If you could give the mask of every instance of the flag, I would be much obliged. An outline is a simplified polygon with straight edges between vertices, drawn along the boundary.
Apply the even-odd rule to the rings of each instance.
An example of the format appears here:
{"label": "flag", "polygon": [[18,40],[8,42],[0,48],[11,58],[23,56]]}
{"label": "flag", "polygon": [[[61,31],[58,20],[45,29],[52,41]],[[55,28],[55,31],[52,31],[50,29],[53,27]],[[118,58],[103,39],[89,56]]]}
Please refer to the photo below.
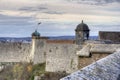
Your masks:
{"label": "flag", "polygon": [[40,22],[37,24],[40,25],[42,23]]}

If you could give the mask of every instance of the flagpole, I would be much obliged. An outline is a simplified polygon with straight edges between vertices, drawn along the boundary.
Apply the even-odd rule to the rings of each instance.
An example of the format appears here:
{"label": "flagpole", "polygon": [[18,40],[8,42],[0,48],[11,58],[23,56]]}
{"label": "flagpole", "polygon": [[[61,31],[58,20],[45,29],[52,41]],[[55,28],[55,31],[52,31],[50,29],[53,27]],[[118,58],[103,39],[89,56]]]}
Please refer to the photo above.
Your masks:
{"label": "flagpole", "polygon": [[40,21],[37,25],[36,30],[38,30],[38,28],[41,23]]}

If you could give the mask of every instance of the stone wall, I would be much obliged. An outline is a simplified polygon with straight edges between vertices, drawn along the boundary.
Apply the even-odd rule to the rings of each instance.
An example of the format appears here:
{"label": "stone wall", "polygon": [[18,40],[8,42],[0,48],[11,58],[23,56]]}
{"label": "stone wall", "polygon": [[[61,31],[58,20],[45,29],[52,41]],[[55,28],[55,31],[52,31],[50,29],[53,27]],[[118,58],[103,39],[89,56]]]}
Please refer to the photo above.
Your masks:
{"label": "stone wall", "polygon": [[91,64],[96,61],[109,55],[111,54],[105,53],[93,53],[92,52],[91,57],[79,57],[79,69],[80,69]]}
{"label": "stone wall", "polygon": [[120,42],[120,32],[112,32],[100,31],[99,34],[99,39],[102,40],[109,40],[113,42]]}
{"label": "stone wall", "polygon": [[68,73],[70,73],[74,71],[78,70],[78,56],[76,54],[76,50],[78,46],[74,44],[63,44],[55,43],[57,44],[52,43],[48,43],[50,44],[47,44],[47,48],[46,63],[46,71],[52,72],[65,71]]}
{"label": "stone wall", "polygon": [[104,58],[99,60],[96,62],[95,62],[92,64],[84,68],[83,68],[80,70],[71,74],[64,78],[60,79],[61,80],[120,80],[120,51],[116,52],[115,53],[108,56]]}
{"label": "stone wall", "polygon": [[96,61],[109,55],[113,53],[114,52],[118,51],[120,48],[120,44],[99,44],[89,43],[85,45],[84,45],[82,49],[79,51],[77,51],[77,55],[80,56],[79,59],[79,69],[81,69],[81,68],[86,66]]}
{"label": "stone wall", "polygon": [[28,62],[33,61],[34,64],[41,63],[45,63],[46,59],[46,40],[44,39],[32,39],[32,43],[27,43],[13,42],[0,43],[0,62]]}
{"label": "stone wall", "polygon": [[11,43],[5,42],[7,43],[0,43],[0,62],[21,62],[26,61],[24,62],[29,61],[29,57],[30,53],[31,44],[27,43],[15,43],[9,42]]}
{"label": "stone wall", "polygon": [[[64,43],[56,41],[55,42],[55,43],[50,41],[46,43],[46,41],[44,40],[39,41],[41,40],[39,40],[36,45],[37,47],[35,49],[36,52],[34,56],[35,56],[34,59],[34,63],[41,63],[41,61],[45,62],[46,60],[46,71],[52,72],[65,71],[68,73],[70,73],[78,69],[79,67],[79,69],[88,65],[96,61],[109,55],[109,54],[114,52],[118,50],[119,48],[120,50],[120,44],[99,44],[89,43],[83,46],[83,52],[80,48],[80,50],[83,55],[85,52],[89,54],[90,54],[90,56],[80,57],[78,58],[77,52],[79,47],[78,45],[71,43]],[[88,48],[84,46],[89,46],[89,48]],[[88,49],[90,50],[87,50]]]}
{"label": "stone wall", "polygon": [[119,48],[120,50],[120,44],[91,44],[91,47],[90,52],[93,53],[95,52],[96,54],[96,52],[101,53],[111,53],[116,52]]}
{"label": "stone wall", "polygon": [[[48,41],[45,39],[32,39],[32,43],[0,43],[0,62],[19,62],[28,61],[32,60],[34,64],[43,63],[47,62],[46,63],[46,71],[52,72],[65,71],[68,73],[70,73],[88,65],[95,61],[104,57],[110,54],[107,53],[112,53],[116,51],[120,50],[120,44],[101,44],[87,43],[83,45],[79,46],[75,44],[74,45],[74,41]],[[82,55],[83,56],[79,57],[78,56]],[[87,57],[86,55],[87,53]],[[79,52],[79,55],[78,54]]]}
{"label": "stone wall", "polygon": [[[34,52],[32,56],[34,57],[33,60],[34,64],[43,63],[47,62],[46,61],[46,56],[47,52],[46,54],[47,47],[46,49],[47,46],[46,41],[45,39],[34,39],[32,40],[36,42],[34,44],[32,41],[33,45],[32,47],[34,47],[33,50],[34,48]],[[35,44],[35,48],[34,46]]]}

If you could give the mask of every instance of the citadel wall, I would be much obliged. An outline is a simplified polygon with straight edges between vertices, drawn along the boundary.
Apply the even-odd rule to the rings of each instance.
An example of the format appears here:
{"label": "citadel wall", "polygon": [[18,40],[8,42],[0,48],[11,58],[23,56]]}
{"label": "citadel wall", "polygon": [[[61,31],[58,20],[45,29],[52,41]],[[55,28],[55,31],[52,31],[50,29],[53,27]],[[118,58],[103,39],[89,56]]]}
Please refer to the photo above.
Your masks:
{"label": "citadel wall", "polygon": [[[104,44],[97,42],[97,44],[91,43],[87,43],[83,45],[76,45],[74,41],[70,40],[48,40],[44,38],[42,39],[41,37],[40,39],[32,38],[32,43],[0,43],[0,62],[19,62],[28,61],[32,60],[34,64],[43,63],[47,62],[46,63],[46,71],[54,72],[61,71],[66,71],[68,73],[74,72],[74,71],[78,70],[78,69],[88,65],[110,54],[107,53],[112,53],[120,49],[120,44]],[[78,57],[77,53],[78,49],[81,55],[81,52],[83,56],[83,54],[85,55],[86,53],[88,57]],[[89,44],[91,46],[85,47],[85,46]],[[80,47],[81,46],[83,47]]]}
{"label": "citadel wall", "polygon": [[97,61],[90,65],[85,67],[78,71],[71,74],[64,78],[60,79],[61,80],[120,80],[120,51],[119,51],[117,52],[116,52],[104,58]]}
{"label": "citadel wall", "polygon": [[111,53],[115,52],[120,49],[120,44],[91,44],[91,47],[90,52],[94,53],[98,52],[99,53]]}
{"label": "citadel wall", "polygon": [[[79,54],[76,55],[80,56],[79,59],[79,69],[80,69],[96,61],[109,55],[119,50],[120,48],[120,44],[98,44],[91,43],[84,45],[82,49],[80,50]],[[87,54],[88,56],[85,55],[84,57],[83,54]]]}
{"label": "citadel wall", "polygon": [[78,46],[74,44],[67,44],[53,43],[49,43],[48,45],[47,43],[47,48],[46,63],[46,71],[55,72],[62,71],[66,71],[64,72],[70,73],[74,71],[78,70],[78,56],[76,54],[76,50]]}
{"label": "citadel wall", "polygon": [[33,43],[32,41],[33,45],[32,47],[35,47],[31,49],[35,51],[31,51],[33,52],[35,53],[30,53],[34,55],[32,55],[33,59],[33,63],[36,64],[41,63],[45,63],[46,61],[46,56],[47,52],[46,54],[47,48],[46,39],[33,39]]}
{"label": "citadel wall", "polygon": [[17,43],[13,42],[15,43],[9,42],[5,42],[7,43],[0,43],[0,62],[24,62],[22,61],[26,62],[30,61],[29,60],[30,51],[31,45],[30,43]]}
{"label": "citadel wall", "polygon": [[79,64],[79,67],[78,68],[80,69],[93,63],[93,62],[97,62],[96,61],[109,55],[111,54],[108,53],[93,53],[92,52],[91,57],[79,57],[79,62],[78,60]]}
{"label": "citadel wall", "polygon": [[120,42],[120,32],[110,32],[104,31],[100,31],[99,34],[99,39],[102,40],[110,40],[114,42]]}

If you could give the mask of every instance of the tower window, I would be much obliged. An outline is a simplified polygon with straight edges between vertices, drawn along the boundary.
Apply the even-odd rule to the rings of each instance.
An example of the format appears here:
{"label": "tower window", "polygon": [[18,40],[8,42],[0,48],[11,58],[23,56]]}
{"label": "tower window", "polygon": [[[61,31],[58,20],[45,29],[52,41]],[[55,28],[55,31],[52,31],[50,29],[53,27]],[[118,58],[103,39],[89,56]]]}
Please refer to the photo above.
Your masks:
{"label": "tower window", "polygon": [[52,52],[51,48],[49,51],[50,52]]}

